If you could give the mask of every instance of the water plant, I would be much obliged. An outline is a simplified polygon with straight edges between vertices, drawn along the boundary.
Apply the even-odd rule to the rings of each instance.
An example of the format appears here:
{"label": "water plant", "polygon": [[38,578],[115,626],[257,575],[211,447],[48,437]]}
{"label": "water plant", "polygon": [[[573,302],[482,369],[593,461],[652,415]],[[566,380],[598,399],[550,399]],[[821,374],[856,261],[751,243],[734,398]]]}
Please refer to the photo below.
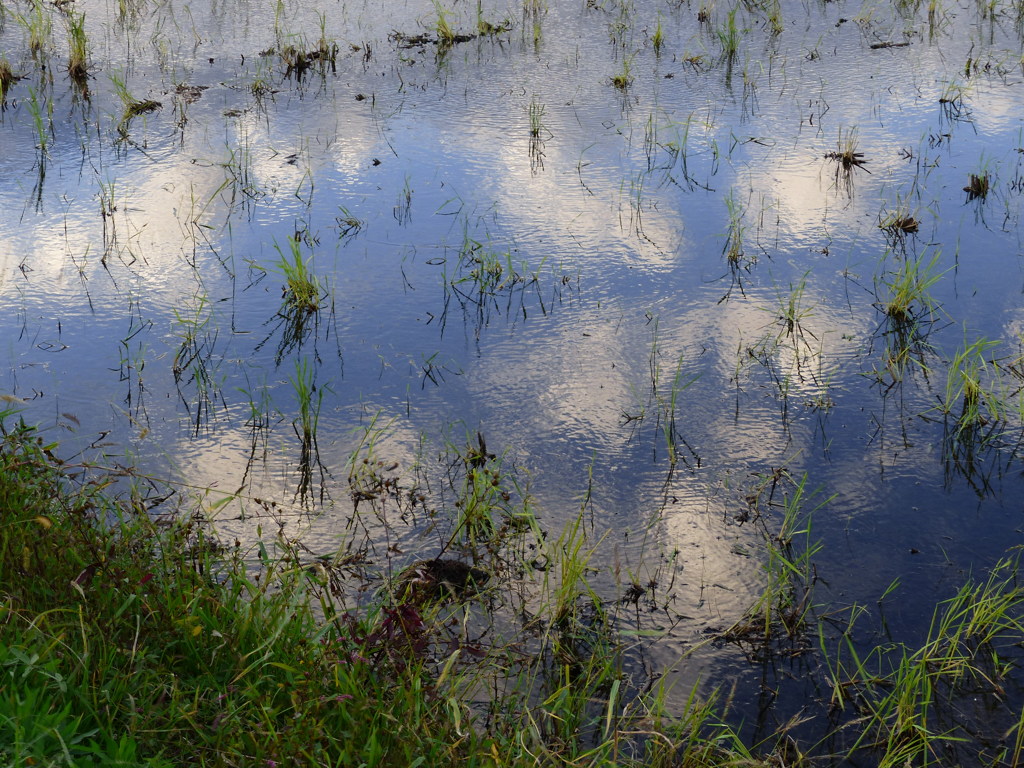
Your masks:
{"label": "water plant", "polygon": [[660,320],[656,318],[653,322],[651,346],[648,361],[650,388],[646,403],[641,403],[639,414],[626,417],[626,422],[632,421],[641,422],[649,405],[656,405],[656,419],[655,430],[661,433],[670,467],[674,467],[681,458],[688,456],[699,466],[700,458],[687,442],[679,430],[679,397],[700,378],[698,373],[687,374],[684,355],[680,353],[675,359],[674,371],[667,383],[662,362],[662,352],[659,331]]}
{"label": "water plant", "polygon": [[282,293],[288,312],[301,316],[308,315],[316,312],[320,309],[324,296],[324,291],[319,278],[309,267],[309,260],[302,255],[302,239],[297,236],[288,236],[286,240],[287,246],[284,250],[275,242],[274,247],[280,257],[274,264],[286,281]]}
{"label": "water plant", "polygon": [[841,183],[848,193],[852,193],[853,172],[858,169],[870,173],[864,166],[868,162],[859,148],[858,130],[856,128],[846,129],[840,128],[837,143],[837,149],[826,153],[825,157],[836,162],[835,177],[837,185]]}
{"label": "water plant", "polygon": [[77,13],[70,11],[67,16],[69,49],[69,55],[67,69],[72,80],[80,85],[84,84],[88,74],[87,61],[87,39],[85,29],[85,13]]}
{"label": "water plant", "polygon": [[402,188],[399,192],[397,201],[393,208],[393,215],[397,222],[401,224],[407,224],[411,219],[411,204],[413,191],[409,175],[406,174]]}
{"label": "water plant", "polygon": [[749,269],[756,261],[756,256],[746,256],[745,240],[746,226],[744,222],[745,208],[742,202],[737,199],[735,189],[730,189],[724,200],[728,216],[723,253],[731,271],[741,268]]}
{"label": "water plant", "polygon": [[952,121],[959,120],[969,115],[966,100],[971,87],[969,83],[965,83],[955,78],[947,82],[943,87],[939,100],[943,116]]}
{"label": "water plant", "polygon": [[15,75],[7,58],[0,55],[0,104],[5,103],[7,95],[14,83],[20,79],[19,76]]}
{"label": "water plant", "polygon": [[990,176],[988,172],[984,171],[976,174],[971,172],[968,183],[962,190],[967,193],[967,201],[978,199],[983,201],[987,198],[990,188]]}
{"label": "water plant", "polygon": [[965,330],[964,342],[957,350],[948,366],[945,389],[940,408],[941,412],[954,420],[954,439],[977,434],[978,428],[989,426],[995,428],[1007,419],[1006,397],[999,393],[996,384],[999,380],[998,372],[989,352],[999,345],[998,341],[979,338],[968,344]]}
{"label": "water plant", "polygon": [[546,109],[545,105],[538,101],[537,97],[533,96],[528,107],[529,131],[529,137],[528,150],[531,162],[531,169],[534,173],[543,168],[543,148],[545,136],[548,132],[543,120]]}
{"label": "water plant", "polygon": [[[808,491],[806,474],[796,481],[784,467],[761,476],[757,486],[747,497],[749,509],[743,513],[759,526],[767,557],[762,565],[766,580],[755,603],[748,609],[743,618],[725,633],[726,638],[738,642],[758,644],[771,642],[780,632],[791,640],[806,630],[806,617],[812,606],[812,588],[816,580],[813,559],[822,546],[813,536],[812,522],[814,514],[826,506],[835,496],[816,500],[819,491]],[[772,530],[772,518],[776,509],[781,506],[781,517],[777,530]],[[774,499],[776,490],[781,490],[783,498],[781,503]],[[805,509],[805,504],[815,501],[813,508]]]}
{"label": "water plant", "polygon": [[538,101],[535,94],[531,99],[528,109],[529,127],[530,137],[536,139],[540,137],[543,129],[544,129],[543,118],[547,108],[542,103]]}
{"label": "water plant", "polygon": [[766,4],[766,13],[769,26],[772,35],[780,35],[784,30],[780,0],[769,0]]}
{"label": "water plant", "polygon": [[496,24],[485,19],[483,9],[483,4],[482,0],[477,0],[477,8],[476,12],[477,22],[477,33],[482,36],[493,36],[509,30],[511,27],[511,21],[507,18],[501,22]]}
{"label": "water plant", "polygon": [[662,46],[664,42],[664,34],[661,16],[659,12],[654,31],[651,36],[651,43],[656,55],[660,55]]}
{"label": "water plant", "polygon": [[631,69],[632,67],[632,56],[623,55],[622,60],[622,67],[619,72],[612,76],[611,83],[617,88],[621,90],[625,90],[631,85],[632,81]]}
{"label": "water plant", "polygon": [[313,44],[309,43],[304,35],[285,35],[279,31],[278,38],[277,55],[285,70],[285,77],[293,77],[300,82],[308,69],[316,66],[321,75],[325,75],[328,70],[335,71],[339,48],[336,42],[327,36],[326,29],[326,13],[317,13],[320,35]]}
{"label": "water plant", "polygon": [[715,35],[718,39],[722,55],[725,60],[730,63],[734,60],[738,52],[739,42],[741,33],[736,21],[736,16],[739,10],[739,4],[730,9],[727,13],[723,24],[715,29]]}
{"label": "water plant", "polygon": [[359,218],[348,208],[344,206],[339,206],[340,213],[335,218],[338,227],[339,237],[343,240],[357,235],[365,225],[365,221]]}
{"label": "water plant", "polygon": [[36,60],[41,60],[49,43],[52,30],[52,22],[50,17],[44,10],[44,3],[34,1],[29,18],[18,17],[27,28],[29,35],[28,46],[31,54]]}
{"label": "water plant", "polygon": [[916,234],[920,226],[920,221],[915,214],[902,201],[898,201],[896,206],[892,209],[880,214],[878,227],[885,232],[890,243],[891,247],[905,247],[905,242],[908,235]]}
{"label": "water plant", "polygon": [[128,90],[123,72],[111,72],[109,76],[114,90],[122,105],[122,112],[116,126],[117,133],[122,141],[129,139],[129,128],[132,121],[138,116],[152,112],[162,107],[161,102],[149,99],[136,99]]}
{"label": "water plant", "polygon": [[684,357],[680,354],[667,394],[662,393],[659,388],[655,388],[659,404],[658,423],[663,434],[669,465],[675,466],[681,455],[681,451],[683,447],[687,448],[689,456],[697,457],[681,435],[678,428],[678,417],[679,398],[682,392],[694,384],[698,380],[699,374],[684,376]]}
{"label": "water plant", "polygon": [[40,157],[45,158],[50,136],[52,129],[52,120],[47,119],[52,105],[49,100],[45,101],[48,116],[44,117],[43,107],[40,103],[39,97],[36,90],[30,86],[28,90],[29,95],[28,106],[33,123],[37,142],[37,147],[40,151]]}
{"label": "water plant", "polygon": [[813,309],[805,304],[806,285],[809,272],[805,272],[798,282],[790,284],[788,293],[779,292],[777,298],[777,317],[782,327],[777,339],[790,338],[808,345],[807,336],[815,336],[804,327],[804,320],[812,314]]}
{"label": "water plant", "polygon": [[294,431],[300,442],[300,458],[297,466],[299,478],[296,496],[308,505],[313,499],[313,467],[320,468],[321,502],[326,491],[323,483],[326,473],[320,460],[317,437],[320,414],[326,387],[318,386],[315,381],[316,371],[305,356],[296,360],[295,375],[288,378],[297,400],[298,413],[292,424]]}
{"label": "water plant", "polygon": [[908,256],[899,260],[895,270],[886,272],[876,283],[876,295],[880,288],[879,281],[885,289],[885,296],[881,298],[881,308],[890,319],[897,322],[912,322],[930,317],[936,310],[938,305],[931,296],[930,291],[942,277],[945,272],[937,270],[942,253],[937,249],[928,260],[924,253],[916,257]]}
{"label": "water plant", "polygon": [[433,0],[433,4],[437,15],[437,20],[435,24],[435,30],[437,37],[439,49],[444,49],[452,46],[457,40],[457,36],[448,19],[447,12],[438,0]]}
{"label": "water plant", "polygon": [[[193,434],[198,436],[204,428],[208,428],[213,407],[217,399],[227,409],[221,391],[225,377],[217,372],[223,358],[218,354],[216,330],[211,328],[213,318],[208,295],[202,291],[198,293],[181,307],[175,307],[173,330],[180,343],[172,362],[172,371],[181,401],[190,414]],[[186,388],[194,388],[194,396],[186,396]]]}

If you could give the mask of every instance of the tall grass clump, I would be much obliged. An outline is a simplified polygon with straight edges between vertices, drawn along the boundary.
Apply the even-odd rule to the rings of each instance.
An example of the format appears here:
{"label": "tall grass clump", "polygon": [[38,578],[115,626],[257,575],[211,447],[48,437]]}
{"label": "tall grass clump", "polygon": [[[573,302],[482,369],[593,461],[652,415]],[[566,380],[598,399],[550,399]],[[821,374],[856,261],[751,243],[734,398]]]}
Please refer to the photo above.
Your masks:
{"label": "tall grass clump", "polygon": [[84,83],[88,75],[87,66],[87,40],[85,30],[85,14],[72,12],[67,16],[68,29],[69,55],[67,67],[68,73],[72,80],[80,84]]}
{"label": "tall grass clump", "polygon": [[[37,91],[30,86],[29,91],[28,107],[34,128],[37,141],[37,147],[45,158],[50,135],[52,128],[52,103],[47,98],[41,105]],[[44,104],[46,111],[44,116]]]}
{"label": "tall grass clump", "polygon": [[836,150],[825,153],[825,158],[836,162],[835,173],[836,186],[841,185],[847,193],[852,195],[853,189],[853,175],[855,170],[859,169],[869,173],[865,166],[868,161],[859,149],[858,130],[854,128],[845,130],[840,127]]}
{"label": "tall grass clump", "polygon": [[730,62],[734,60],[738,52],[739,43],[741,32],[736,23],[736,16],[739,9],[738,5],[727,12],[724,24],[714,30],[718,39],[722,53],[723,58]]}
{"label": "tall grass clump", "polygon": [[27,28],[29,37],[28,44],[30,53],[38,61],[42,61],[52,32],[52,22],[50,16],[44,11],[44,2],[33,2],[31,14],[26,18],[18,17]]}
{"label": "tall grass clump", "polygon": [[14,83],[20,78],[15,74],[9,62],[6,57],[0,55],[0,104],[6,102],[7,95]]}
{"label": "tall grass clump", "polygon": [[683,448],[689,454],[697,458],[681,433],[679,427],[680,420],[679,416],[680,396],[699,379],[699,374],[685,375],[684,357],[681,353],[676,360],[674,373],[666,388],[664,381],[659,338],[659,322],[655,320],[652,335],[652,342],[648,365],[650,373],[650,392],[652,400],[657,403],[657,422],[656,429],[661,432],[664,441],[669,464],[674,467],[684,454]]}
{"label": "tall grass clump", "polygon": [[443,49],[452,46],[457,40],[457,36],[448,19],[447,13],[438,0],[434,0],[434,6],[437,16],[437,20],[435,26],[438,42],[438,46]]}
{"label": "tall grass clump", "polygon": [[[946,424],[945,445],[948,457],[968,468],[976,466],[978,450],[998,439],[1008,431],[1007,426],[1020,416],[1020,391],[1016,384],[1009,388],[1004,381],[1004,370],[991,353],[1000,343],[980,337],[969,343],[965,333],[964,342],[957,350],[948,366],[945,390],[938,408]],[[1016,380],[1015,363],[1008,366]]]}
{"label": "tall grass clump", "polygon": [[137,117],[157,110],[162,107],[161,102],[149,99],[137,99],[129,92],[123,72],[111,72],[110,77],[112,86],[122,105],[122,114],[116,126],[117,131],[121,140],[127,140],[129,136],[129,128],[132,121]]}
{"label": "tall grass clump", "polygon": [[287,251],[275,243],[274,247],[280,258],[274,263],[277,269],[283,276],[285,280],[283,295],[287,309],[291,312],[299,314],[312,314],[319,310],[323,299],[323,290],[318,276],[309,269],[309,260],[302,256],[300,238],[288,236],[287,241]]}
{"label": "tall grass clump", "polygon": [[735,197],[735,189],[731,189],[725,198],[728,216],[728,226],[723,252],[730,267],[742,266],[744,259],[744,234],[746,230],[743,220],[745,209],[744,205]]}
{"label": "tall grass clump", "polygon": [[876,292],[881,294],[881,308],[891,320],[900,323],[909,323],[927,318],[934,314],[938,307],[930,292],[943,276],[944,272],[937,270],[941,254],[938,250],[926,261],[924,253],[916,258],[909,256],[899,259],[896,268],[883,274],[876,285]]}
{"label": "tall grass clump", "polygon": [[307,70],[313,67],[322,75],[326,75],[328,69],[335,72],[339,48],[335,40],[327,35],[326,14],[318,13],[320,35],[312,45],[303,34],[289,36],[293,42],[283,43],[285,37],[278,21],[277,26],[279,43],[277,50],[279,58],[285,69],[285,76],[301,81]]}

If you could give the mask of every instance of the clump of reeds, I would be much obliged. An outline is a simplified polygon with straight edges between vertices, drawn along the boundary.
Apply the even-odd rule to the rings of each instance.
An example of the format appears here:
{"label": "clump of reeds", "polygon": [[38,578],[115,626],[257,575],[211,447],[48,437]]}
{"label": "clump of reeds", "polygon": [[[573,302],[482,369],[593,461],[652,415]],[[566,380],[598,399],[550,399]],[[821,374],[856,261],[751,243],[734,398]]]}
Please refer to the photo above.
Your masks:
{"label": "clump of reeds", "polygon": [[85,30],[85,14],[69,12],[67,20],[68,24],[69,56],[67,67],[68,74],[74,82],[82,86],[85,82],[88,74],[87,65],[87,40]]}
{"label": "clump of reeds", "polygon": [[274,247],[280,257],[275,265],[286,280],[282,293],[290,314],[305,315],[312,314],[319,310],[323,299],[323,291],[318,276],[310,270],[307,259],[302,256],[300,238],[288,236],[287,241],[287,251],[282,250],[276,243]]}
{"label": "clump of reeds", "polygon": [[1009,418],[1010,402],[1018,394],[1008,392],[1001,384],[1000,369],[996,360],[991,357],[991,350],[998,346],[999,342],[981,338],[969,343],[965,335],[964,343],[957,351],[949,365],[945,391],[939,409],[945,417],[952,420],[953,429],[950,435],[961,448],[971,444],[982,444],[997,434],[998,430]]}
{"label": "clump of reeds", "polygon": [[746,230],[743,220],[745,209],[742,203],[735,198],[735,190],[731,190],[725,199],[728,215],[728,228],[723,252],[730,267],[738,267],[743,265],[744,255],[744,234]]}
{"label": "clump of reeds", "polygon": [[903,235],[917,233],[919,228],[920,223],[913,215],[902,215],[899,213],[892,213],[885,217],[879,224],[879,228],[891,234],[898,235]]}
{"label": "clump of reeds", "polygon": [[731,9],[726,15],[726,19],[723,25],[714,31],[719,41],[722,51],[722,55],[727,61],[731,62],[737,55],[740,36],[740,31],[736,22],[736,16],[739,8],[738,6]]}
{"label": "clump of reeds", "polygon": [[434,0],[434,7],[437,14],[437,20],[435,26],[435,31],[437,35],[437,43],[440,48],[444,49],[450,47],[457,41],[457,37],[456,33],[448,20],[447,13],[438,0]]}
{"label": "clump of reeds", "polygon": [[477,33],[482,36],[492,36],[510,30],[512,26],[511,20],[507,18],[497,24],[491,22],[485,19],[483,13],[482,0],[478,0],[476,13],[477,19]]}
{"label": "clump of reeds", "polygon": [[[760,528],[766,551],[766,559],[762,567],[767,581],[760,595],[741,620],[724,633],[725,639],[756,645],[768,643],[781,633],[791,639],[806,630],[806,617],[812,606],[812,590],[815,580],[813,557],[821,548],[821,543],[812,536],[812,516],[835,497],[819,500],[811,510],[805,510],[805,504],[817,496],[818,491],[808,491],[806,474],[797,481],[783,468],[761,477],[754,491],[747,498],[748,510],[744,512],[745,519],[751,520]],[[773,518],[780,505],[782,514],[777,530],[773,530]],[[777,490],[782,490],[783,498],[781,505],[773,499]]]}
{"label": "clump of reeds", "polygon": [[858,138],[856,128],[844,131],[841,128],[837,145],[837,150],[825,153],[825,158],[838,162],[837,175],[841,173],[849,176],[855,168],[864,169],[864,165],[868,162],[865,158],[863,153],[858,151]]}
{"label": "clump of reeds", "polygon": [[888,295],[883,304],[884,311],[891,320],[901,323],[909,323],[933,312],[937,306],[929,291],[941,278],[943,273],[936,270],[940,255],[937,251],[926,263],[924,255],[917,258],[903,258],[894,272],[887,273],[883,279]]}
{"label": "clump of reeds", "polygon": [[664,43],[664,34],[661,16],[659,14],[654,31],[651,36],[651,42],[656,55],[660,55],[662,47]]}
{"label": "clump of reeds", "polygon": [[621,70],[612,76],[611,83],[617,88],[621,90],[626,90],[631,84],[633,80],[631,72],[632,62],[630,56],[624,56]]}
{"label": "clump of reeds", "polygon": [[528,110],[529,126],[530,137],[534,139],[540,138],[543,127],[543,118],[546,111],[545,105],[538,101],[535,95],[531,100]]}
{"label": "clump of reeds", "polygon": [[6,101],[7,94],[14,83],[18,81],[20,77],[14,74],[9,62],[5,57],[0,56],[0,103]]}
{"label": "clump of reeds", "polygon": [[[304,35],[285,35],[281,30],[280,13],[279,12],[274,26],[277,32],[278,45],[261,53],[264,57],[276,53],[285,70],[285,76],[301,80],[309,68],[316,66],[321,74],[326,74],[328,66],[333,73],[336,69],[336,64],[339,48],[335,40],[328,37],[326,30],[326,14],[318,14],[320,33],[315,43],[309,44]],[[287,43],[283,42],[287,36],[295,41]]]}
{"label": "clump of reeds", "polygon": [[279,49],[278,54],[281,61],[285,68],[285,77],[294,76],[300,80],[307,70],[315,64],[318,64],[325,67],[329,65],[333,69],[336,65],[337,45],[321,39],[315,47],[309,48],[292,45],[286,45]]}
{"label": "clump of reeds", "polygon": [[122,73],[112,73],[110,76],[111,82],[118,97],[122,104],[123,109],[121,117],[117,125],[117,131],[122,139],[127,139],[129,132],[129,127],[132,120],[139,116],[162,108],[162,102],[149,99],[138,100],[129,91]]}
{"label": "clump of reeds", "polygon": [[990,175],[986,172],[982,172],[978,174],[970,174],[968,184],[963,189],[967,194],[967,201],[978,199],[985,200],[990,190]]}
{"label": "clump of reeds", "polygon": [[24,21],[28,28],[29,38],[28,44],[30,52],[35,59],[40,59],[45,52],[52,30],[52,22],[50,17],[44,13],[44,3],[36,1],[33,5],[31,16]]}

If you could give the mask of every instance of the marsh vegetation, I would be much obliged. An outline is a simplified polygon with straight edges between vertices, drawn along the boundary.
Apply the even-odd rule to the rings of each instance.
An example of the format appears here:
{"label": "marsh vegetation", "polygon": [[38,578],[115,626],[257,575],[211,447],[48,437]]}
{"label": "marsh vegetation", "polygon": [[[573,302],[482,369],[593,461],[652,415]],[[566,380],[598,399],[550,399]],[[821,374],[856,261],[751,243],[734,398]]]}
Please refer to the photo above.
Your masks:
{"label": "marsh vegetation", "polygon": [[3,760],[41,764],[292,764],[643,765],[1017,765],[1024,750],[1020,561],[1024,368],[1020,220],[1024,189],[1024,27],[1020,2],[676,2],[617,0],[317,4],[0,0],[0,285],[3,350],[0,509],[0,746]]}

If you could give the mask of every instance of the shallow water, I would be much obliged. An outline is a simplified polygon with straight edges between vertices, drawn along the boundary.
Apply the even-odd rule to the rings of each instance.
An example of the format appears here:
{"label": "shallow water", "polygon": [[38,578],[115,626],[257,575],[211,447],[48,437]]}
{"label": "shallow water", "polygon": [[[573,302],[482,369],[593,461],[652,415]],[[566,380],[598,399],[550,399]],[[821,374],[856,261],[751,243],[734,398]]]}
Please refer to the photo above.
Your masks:
{"label": "shallow water", "polygon": [[[763,584],[758,533],[740,519],[757,478],[782,468],[830,501],[813,515],[819,590],[835,604],[872,603],[898,578],[889,630],[918,634],[936,602],[1021,542],[1021,237],[1024,143],[1020,16],[1011,3],[919,5],[784,2],[773,33],[769,7],[738,7],[736,54],[722,52],[727,6],[650,2],[552,3],[535,13],[518,6],[483,5],[481,17],[508,30],[443,48],[408,38],[435,30],[437,14],[431,3],[281,4],[236,0],[203,8],[177,3],[83,2],[90,55],[88,97],[66,77],[64,14],[46,6],[53,30],[36,58],[29,53],[30,4],[5,2],[0,47],[17,75],[0,118],[0,288],[5,358],[0,391],[21,400],[25,420],[51,426],[69,454],[133,461],[141,473],[186,483],[213,508],[218,491],[238,495],[215,513],[220,531],[244,539],[255,534],[254,496],[270,501],[316,552],[336,549],[352,510],[345,466],[369,424],[388,426],[376,437],[375,454],[408,473],[440,474],[437,455],[479,433],[525,479],[543,526],[555,532],[576,515],[587,484],[592,532],[617,569],[672,584],[676,629],[653,653],[663,669],[704,634],[737,621]],[[983,354],[983,384],[999,402],[984,413],[994,433],[953,449],[942,437],[956,415],[939,411],[956,350],[982,339],[997,343]],[[291,236],[323,285],[324,306],[301,325],[283,319],[280,259]],[[302,363],[321,397],[315,466],[302,473],[295,381]],[[885,313],[900,265],[934,260],[930,284],[902,326]],[[688,679],[750,674],[733,649],[716,647],[675,668]],[[272,51],[312,44],[322,35],[339,46],[336,63],[316,62],[299,78]],[[481,293],[472,257],[497,255],[505,282]],[[158,100],[162,107],[124,122],[116,81],[136,99]],[[455,30],[474,31],[478,10],[461,2],[448,9]],[[885,363],[901,332],[911,356],[899,377]],[[889,235],[878,226],[890,216],[915,218],[918,231]],[[672,467],[662,425],[674,412],[679,460]],[[826,156],[848,147],[866,162],[847,168]],[[410,531],[403,543],[410,558],[434,547]],[[985,197],[968,195],[971,173],[990,179]],[[727,259],[730,231],[743,240],[733,264]],[[610,589],[609,568],[594,577]]]}

